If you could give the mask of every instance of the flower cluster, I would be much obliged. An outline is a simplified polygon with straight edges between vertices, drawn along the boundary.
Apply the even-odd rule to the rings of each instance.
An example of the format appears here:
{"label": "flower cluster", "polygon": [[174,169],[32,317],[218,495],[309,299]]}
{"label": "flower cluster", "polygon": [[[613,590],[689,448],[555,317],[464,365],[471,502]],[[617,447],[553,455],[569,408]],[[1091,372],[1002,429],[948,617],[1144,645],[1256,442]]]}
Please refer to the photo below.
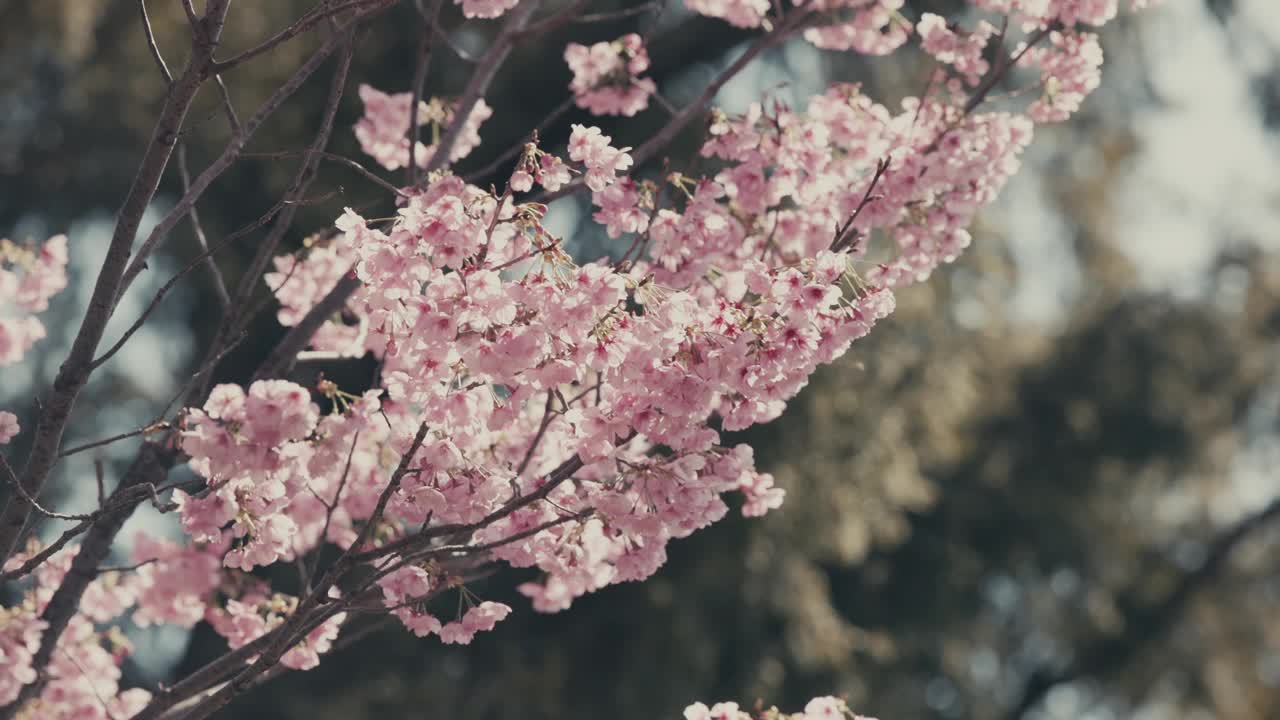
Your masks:
{"label": "flower cluster", "polygon": [[955,67],[970,85],[977,85],[990,68],[989,64],[983,57],[988,41],[997,33],[997,28],[988,21],[980,21],[972,31],[959,33],[949,27],[944,17],[931,13],[923,13],[916,27],[921,43],[921,48],[939,62]]}
{"label": "flower cluster", "polygon": [[1084,99],[1099,86],[1101,79],[1102,51],[1095,34],[1083,33],[1066,34],[1054,31],[1050,36],[1050,46],[1031,48],[1027,53],[1027,61],[1041,69],[1043,95],[1028,108],[1028,115],[1033,121],[1045,123],[1065,121],[1079,108]]}
{"label": "flower cluster", "polygon": [[214,389],[202,410],[189,410],[182,438],[183,448],[191,457],[190,467],[209,481],[209,490],[199,498],[177,489],[174,498],[181,511],[184,529],[198,542],[221,542],[225,525],[232,524],[229,533],[238,541],[225,557],[224,564],[246,570],[292,556],[292,540],[298,525],[287,511],[289,498],[303,489],[293,467],[310,448],[300,441],[312,433],[318,420],[318,409],[304,388],[280,379],[254,382],[247,395],[239,386],[221,385]]}
{"label": "flower cluster", "polygon": [[611,145],[611,137],[602,134],[599,128],[574,125],[569,140],[568,153],[571,160],[581,163],[585,166],[585,180],[588,187],[594,191],[599,191],[613,183],[618,172],[625,172],[632,164],[632,158],[627,152],[630,148],[616,148]]}
{"label": "flower cluster", "polygon": [[[114,619],[131,606],[137,595],[137,589],[117,571],[102,574],[92,582],[83,597],[80,608],[60,637],[47,668],[48,682],[31,709],[39,711],[33,716],[53,720],[105,720],[132,716],[150,700],[150,693],[140,689],[120,690],[121,665],[132,652],[131,644],[115,626],[99,629],[98,624]],[[79,547],[60,550],[37,569],[35,580],[13,607],[0,608],[0,656],[5,671],[0,674],[0,706],[12,702],[25,685],[35,680],[32,663],[48,624],[41,617],[53,594],[69,570]],[[41,548],[34,544],[27,552],[15,555],[5,564],[4,571],[13,571]]]}
{"label": "flower cluster", "polygon": [[818,47],[830,50],[850,50],[869,55],[886,55],[905,44],[912,28],[899,12],[906,0],[816,0],[817,9],[832,16],[836,21],[806,30],[804,38]]}
{"label": "flower cluster", "polygon": [[222,581],[221,557],[226,545],[204,543],[181,546],[172,541],[138,532],[133,548],[132,560],[138,567],[129,584],[136,595],[137,608],[132,617],[135,623],[143,627],[155,624],[170,624],[190,628],[202,620],[212,593]]}
{"label": "flower cluster", "polygon": [[648,107],[648,97],[656,91],[656,85],[652,79],[639,77],[649,66],[649,58],[639,35],[632,33],[611,42],[601,42],[588,46],[572,42],[566,46],[564,57],[574,75],[570,88],[574,95],[576,104],[596,115],[617,115],[632,116]]}
{"label": "flower cluster", "polygon": [[[222,608],[213,607],[207,611],[206,618],[215,631],[225,638],[232,649],[240,648],[256,640],[280,625],[297,610],[297,598],[279,593],[268,594],[262,584],[249,580],[249,588],[238,598],[228,599]],[[345,617],[344,613],[338,613],[323,622],[282,655],[281,662],[284,666],[299,670],[307,670],[318,666],[320,655],[330,650]]]}
{"label": "flower cluster", "polygon": [[0,411],[0,444],[8,444],[20,431],[20,426],[16,415],[11,412],[5,411]]}
{"label": "flower cluster", "polygon": [[[436,593],[448,588],[448,578],[440,577],[438,568],[426,568],[416,565],[407,565],[388,574],[378,581],[386,607],[412,632],[420,638],[435,633],[446,644],[469,644],[476,633],[490,630],[511,612],[511,608],[505,604],[488,601],[473,603],[459,619],[444,624],[426,608],[426,601]],[[462,590],[464,600],[470,601],[471,597]]]}
{"label": "flower cluster", "polygon": [[782,713],[776,707],[758,712],[755,716],[742,710],[737,703],[731,702],[717,703],[710,707],[701,702],[688,706],[683,713],[686,720],[875,720],[854,713],[849,709],[846,702],[839,698],[827,696],[815,698],[809,701],[801,713],[790,714]]}
{"label": "flower cluster", "polygon": [[[409,166],[411,142],[409,136],[414,115],[412,93],[387,94],[363,83],[357,90],[364,105],[364,115],[353,129],[363,150],[389,171]],[[475,103],[459,136],[450,151],[449,162],[455,162],[467,156],[480,143],[479,126],[492,115],[492,109],[481,99]],[[416,115],[418,125],[432,125],[436,131],[453,123],[456,106],[433,98],[431,102],[420,100]],[[426,166],[435,153],[435,144],[425,145],[419,142],[413,154],[413,160],[420,166]]]}
{"label": "flower cluster", "polygon": [[[432,430],[382,517],[397,527],[467,524],[493,518],[477,530],[477,541],[498,544],[492,554],[517,566],[538,566],[548,579],[523,588],[543,610],[566,607],[574,597],[614,582],[645,578],[662,563],[665,542],[713,522],[728,510],[719,495],[736,491],[745,497],[744,513],[757,515],[779,504],[782,494],[754,465],[749,447],[723,448],[705,420],[716,414],[723,429],[737,429],[776,417],[818,364],[834,359],[894,306],[891,293],[881,288],[845,289],[840,285],[850,277],[847,254],[824,251],[793,268],[746,260],[720,282],[693,290],[655,281],[659,266],[574,265],[539,224],[534,206],[511,206],[455,178],[442,179],[408,199],[391,228],[377,229],[351,211],[338,224],[357,254],[356,274],[365,283],[347,308],[369,327],[365,348],[381,357],[391,427],[382,437],[366,435],[358,442],[403,444],[417,417],[427,419]],[[325,497],[339,463],[304,462],[306,453],[287,442],[278,455],[294,461],[260,469],[259,490],[244,488],[240,496],[268,495],[267,508],[284,495],[309,505],[308,493],[282,493],[276,477],[283,475]],[[625,160],[596,129],[575,128],[569,157],[606,183]],[[390,607],[429,591],[433,582],[424,571],[407,569],[381,583]],[[205,459],[227,444],[216,424],[216,443],[195,434],[187,448],[203,475]],[[419,634],[442,631],[434,619],[407,606],[398,609],[402,620]],[[548,500],[501,514],[505,502],[543,488]],[[231,523],[241,503],[222,501],[214,521]],[[334,432],[318,431],[301,445],[330,445]],[[508,278],[497,270],[520,262],[529,265],[520,278]],[[357,498],[366,484],[357,481],[341,502]],[[203,429],[214,407],[192,415]],[[556,469],[579,464],[574,480]],[[503,545],[502,539],[527,533],[529,537]],[[347,511],[357,521],[368,513],[367,509]],[[296,517],[292,504],[276,513]],[[417,582],[416,594],[400,586]],[[212,476],[236,474],[235,466]]]}
{"label": "flower cluster", "polygon": [[520,0],[455,0],[455,4],[461,5],[463,15],[468,18],[493,19],[501,16],[516,6]]}
{"label": "flower cluster", "polygon": [[46,332],[43,323],[34,316],[47,309],[49,300],[67,286],[66,267],[68,260],[66,235],[58,235],[47,239],[37,250],[0,238],[0,367],[17,363],[36,342],[45,337]]}
{"label": "flower cluster", "polygon": [[550,192],[555,192],[569,183],[572,178],[571,168],[556,155],[542,151],[533,143],[527,144],[518,164],[509,181],[509,186],[513,192],[527,192],[531,190],[535,182]]}

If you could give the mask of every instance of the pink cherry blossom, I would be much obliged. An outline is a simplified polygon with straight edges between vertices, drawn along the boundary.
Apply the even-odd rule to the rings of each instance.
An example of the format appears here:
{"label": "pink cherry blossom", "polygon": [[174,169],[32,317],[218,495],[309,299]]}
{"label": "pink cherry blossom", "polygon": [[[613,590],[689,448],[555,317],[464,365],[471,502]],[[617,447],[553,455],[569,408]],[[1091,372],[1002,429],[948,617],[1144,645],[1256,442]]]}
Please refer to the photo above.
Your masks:
{"label": "pink cherry blossom", "polygon": [[464,17],[490,19],[499,17],[516,6],[520,0],[455,0],[456,4],[461,5]]}
{"label": "pink cherry blossom", "polygon": [[[413,120],[413,94],[409,92],[392,94],[384,93],[366,84],[359,86],[359,95],[364,104],[365,113],[354,129],[363,151],[388,170],[395,170],[409,165],[411,140],[409,134]],[[457,140],[451,148],[449,162],[455,162],[465,157],[480,143],[479,126],[492,115],[492,110],[481,98],[474,105]],[[420,99],[417,114],[418,125],[434,124],[438,127],[447,127],[453,123],[456,109],[453,105],[435,101],[430,104]],[[419,166],[425,166],[434,154],[435,146],[418,143],[413,158]]]}
{"label": "pink cherry blossom", "polygon": [[8,444],[20,431],[20,426],[16,415],[7,411],[0,411],[0,444]]}
{"label": "pink cherry blossom", "polygon": [[588,127],[574,124],[570,138],[568,152],[573,161],[583,163],[586,167],[586,182],[589,188],[598,192],[614,182],[617,173],[626,171],[632,165],[632,157],[626,152],[631,148],[616,148],[611,145],[611,138],[602,134],[598,127]]}
{"label": "pink cherry blossom", "polygon": [[923,13],[916,27],[921,39],[921,47],[938,61],[955,67],[971,85],[976,85],[991,68],[983,56],[987,43],[998,32],[994,25],[985,21],[979,22],[974,30],[960,34],[948,27],[944,18],[932,13]]}
{"label": "pink cherry blossom", "polygon": [[611,42],[601,42],[588,46],[572,42],[566,46],[564,57],[574,75],[570,87],[578,106],[597,115],[617,115],[632,116],[648,107],[648,97],[656,91],[656,85],[651,79],[638,77],[649,67],[649,58],[639,35],[632,33]]}
{"label": "pink cherry blossom", "polygon": [[751,28],[759,26],[771,7],[768,0],[685,0],[685,4],[690,10],[706,16],[721,18],[725,20],[736,27]]}

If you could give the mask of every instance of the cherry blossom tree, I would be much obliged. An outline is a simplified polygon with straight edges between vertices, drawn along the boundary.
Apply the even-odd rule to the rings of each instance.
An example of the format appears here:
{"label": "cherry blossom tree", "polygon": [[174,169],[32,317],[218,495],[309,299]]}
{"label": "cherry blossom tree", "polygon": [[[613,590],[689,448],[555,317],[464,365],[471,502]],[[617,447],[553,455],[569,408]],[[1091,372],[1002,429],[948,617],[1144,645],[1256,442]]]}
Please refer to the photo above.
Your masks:
{"label": "cherry blossom tree", "polygon": [[[744,51],[687,106],[673,107],[649,77],[645,34],[563,49],[572,78],[564,102],[598,116],[631,117],[655,104],[671,113],[665,127],[635,147],[623,147],[597,126],[575,124],[566,138],[543,137],[538,127],[498,157],[501,181],[485,188],[451,170],[484,142],[488,89],[516,46],[567,25],[608,20],[585,0],[548,8],[537,0],[460,0],[467,22],[497,27],[458,98],[432,97],[425,81],[437,49],[441,1],[418,3],[424,38],[408,87],[378,89],[349,76],[355,47],[397,30],[384,17],[397,0],[326,0],[255,46],[227,57],[218,50],[232,0],[183,1],[191,32],[187,65],[172,73],[140,2],[144,36],[168,89],[71,348],[29,429],[0,410],[0,445],[22,436],[30,451],[19,461],[0,455],[9,497],[0,516],[0,563],[18,601],[0,610],[0,713],[7,718],[205,718],[283,671],[314,668],[332,648],[392,622],[420,637],[465,645],[516,610],[476,595],[475,583],[509,568],[535,568],[539,579],[517,586],[536,612],[561,612],[587,592],[651,576],[664,562],[666,545],[726,516],[732,494],[749,517],[780,507],[785,492],[755,466],[751,447],[722,445],[722,434],[776,419],[818,366],[834,361],[894,310],[894,290],[923,281],[970,245],[969,223],[1014,174],[1036,124],[1065,121],[1099,83],[1102,55],[1092,29],[1116,17],[1119,0],[973,0],[966,18],[907,17],[903,0],[687,1],[688,9],[756,32]],[[328,98],[290,189],[262,218],[204,246],[201,255],[166,281],[139,317],[109,346],[103,340],[119,300],[183,221],[199,226],[197,208],[210,185],[242,158],[256,130],[326,65],[331,73]],[[70,449],[62,441],[80,393],[185,277],[209,272],[222,304],[222,320],[171,410],[144,427]],[[835,84],[797,108],[764,97],[740,115],[710,108],[718,90],[767,50],[797,37],[828,51],[880,56],[917,49],[937,62],[923,92],[890,108],[851,84]],[[0,366],[16,363],[46,333],[40,315],[63,287],[75,239],[59,235],[37,245],[0,242]],[[125,617],[140,625],[208,626],[227,640],[227,653],[169,686],[122,689],[120,665],[132,648],[116,625]],[[231,140],[194,178],[182,169],[184,194],[139,242],[141,221],[184,138],[193,99],[205,85],[220,91]],[[39,500],[59,460],[84,449],[143,438],[132,464],[89,513],[55,512]],[[385,211],[334,207],[333,222],[294,251],[285,244],[321,162],[342,163],[384,193]],[[240,119],[222,76],[270,57],[274,48],[310,32],[324,40],[252,114]],[[545,223],[551,201],[577,193],[590,197],[596,222],[618,247],[604,260],[575,259]],[[265,284],[285,334],[250,378],[215,384],[215,372],[265,306],[252,300]],[[128,567],[104,565],[131,513],[143,502],[180,517],[184,540],[138,536]],[[306,387],[288,379],[301,359],[376,357],[378,376],[368,387],[346,388],[321,376]],[[354,86],[365,112],[351,130],[372,163],[328,152],[341,100]],[[659,163],[676,134],[702,123],[699,172]],[[217,253],[260,228],[268,228],[239,277],[224,277]],[[839,698],[817,698],[800,715],[805,718],[855,717]],[[734,702],[686,709],[688,720],[743,718]],[[1027,81],[997,110],[989,101],[1016,69]],[[61,528],[42,544],[33,530],[55,522]],[[178,465],[190,467],[195,480],[170,480]],[[653,3],[625,13],[660,12]]]}

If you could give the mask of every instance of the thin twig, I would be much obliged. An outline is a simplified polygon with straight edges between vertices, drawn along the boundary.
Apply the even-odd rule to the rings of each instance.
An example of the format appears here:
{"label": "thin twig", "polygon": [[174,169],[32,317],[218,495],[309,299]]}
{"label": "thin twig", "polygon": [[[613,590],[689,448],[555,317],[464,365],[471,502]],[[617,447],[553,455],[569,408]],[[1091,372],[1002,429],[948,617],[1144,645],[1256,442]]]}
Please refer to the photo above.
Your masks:
{"label": "thin twig", "polygon": [[97,571],[99,575],[107,573],[120,573],[131,572],[159,561],[159,558],[157,557],[135,563],[130,565],[118,566],[105,566],[99,567]]}
{"label": "thin twig", "polygon": [[0,573],[0,581],[11,581],[19,579],[29,574],[64,547],[68,542],[82,534],[89,528],[91,521],[84,520],[63,532],[56,540],[33,555],[16,568],[6,572]]}
{"label": "thin twig", "polygon": [[88,514],[65,514],[52,511],[41,506],[35,497],[31,496],[23,486],[18,477],[4,456],[0,454],[0,471],[4,474],[6,482],[11,486],[16,494],[26,500],[34,510],[43,516],[52,519],[71,521],[82,521],[91,519],[92,515]]}
{"label": "thin twig", "polygon": [[153,59],[157,65],[166,82],[167,86],[173,84],[173,77],[158,47],[152,28],[146,5],[146,0],[138,0],[138,5],[142,23],[148,46]]}
{"label": "thin twig", "polygon": [[416,187],[418,183],[417,149],[421,139],[421,129],[419,123],[419,113],[432,56],[432,40],[439,29],[439,16],[444,0],[433,0],[432,8],[429,14],[423,13],[423,28],[420,33],[419,44],[412,85],[412,100],[409,132],[410,136],[409,161],[406,171],[409,186]]}
{"label": "thin twig", "polygon": [[[245,145],[261,126],[338,48],[349,41],[349,34],[333,36],[310,56],[283,85],[276,89],[230,140],[219,157],[194,179],[191,188],[154,228],[139,248],[124,274],[117,300],[127,289],[139,273],[146,268],[148,256],[162,244],[179,221],[186,216],[190,207],[200,198],[210,185],[238,159]],[[299,199],[300,193],[292,199]]]}
{"label": "thin twig", "polygon": [[299,151],[283,151],[267,153],[245,153],[241,155],[245,158],[280,159],[303,156],[313,156],[343,165],[356,171],[366,179],[391,193],[404,197],[410,197],[410,194],[378,176],[356,160],[338,154],[314,150],[303,150]]}
{"label": "thin twig", "polygon": [[314,577],[318,569],[322,549],[326,541],[333,514],[341,501],[341,497],[345,488],[351,468],[355,450],[361,433],[357,430],[353,435],[352,443],[347,456],[345,466],[331,504],[317,497],[326,509],[325,523],[319,536],[312,564],[306,575],[303,586],[310,590],[309,578]]}
{"label": "thin twig", "polygon": [[[348,2],[335,4],[323,3],[309,11],[289,26],[257,45],[225,60],[214,62],[213,72],[222,73],[270,50],[296,36],[314,27],[327,19],[347,10],[362,8],[369,6],[388,6],[396,0],[352,0]],[[366,14],[382,8],[372,7]]]}
{"label": "thin twig", "polygon": [[256,220],[239,229],[202,253],[177,272],[159,288],[148,305],[134,322],[109,349],[91,363],[90,368],[95,369],[105,363],[120,350],[133,334],[140,330],[150,316],[159,306],[162,301],[181,279],[208,260],[220,250],[271,221],[286,205],[282,199]]}
{"label": "thin twig", "polygon": [[514,144],[484,167],[471,173],[465,178],[467,182],[474,183],[488,177],[502,168],[504,164],[510,161],[523,151],[528,143],[533,142],[549,127],[573,107],[575,98],[569,97],[547,115],[538,125],[520,141]]}
{"label": "thin twig", "polygon": [[[198,30],[193,34],[191,58],[181,77],[171,84],[158,120],[139,166],[138,172],[117,215],[117,221],[87,307],[67,358],[60,367],[33,434],[33,444],[20,479],[25,494],[16,494],[9,499],[0,515],[0,567],[17,548],[34,507],[23,496],[36,497],[43,488],[57,459],[57,451],[77,398],[91,376],[93,358],[125,282],[124,275],[141,220],[155,194],[190,106],[207,73],[229,9],[230,0],[208,0],[205,16],[197,22]],[[13,712],[5,711],[0,718],[11,717]]]}
{"label": "thin twig", "polygon": [[244,134],[244,129],[235,110],[229,91],[220,74],[214,74],[215,83],[219,89],[224,113],[226,115],[234,136],[240,136]]}
{"label": "thin twig", "polygon": [[168,429],[168,424],[157,420],[142,427],[122,433],[60,451],[57,457],[61,458],[76,454],[87,450],[111,444],[115,442],[159,430]]}
{"label": "thin twig", "polygon": [[857,232],[853,227],[855,222],[865,208],[875,197],[872,193],[890,165],[890,159],[886,157],[878,162],[867,188],[862,198],[843,226],[837,228],[836,234],[830,247],[830,252],[840,252],[853,244],[857,239]]}
{"label": "thin twig", "polygon": [[[226,312],[230,303],[230,299],[225,280],[217,264],[209,253],[209,247],[206,235],[199,219],[197,208],[195,202],[190,207],[189,216],[195,237],[200,248],[205,257],[204,263],[210,274],[221,309]],[[177,155],[177,164],[184,194],[189,193],[191,182],[187,164],[186,143],[179,143]]]}

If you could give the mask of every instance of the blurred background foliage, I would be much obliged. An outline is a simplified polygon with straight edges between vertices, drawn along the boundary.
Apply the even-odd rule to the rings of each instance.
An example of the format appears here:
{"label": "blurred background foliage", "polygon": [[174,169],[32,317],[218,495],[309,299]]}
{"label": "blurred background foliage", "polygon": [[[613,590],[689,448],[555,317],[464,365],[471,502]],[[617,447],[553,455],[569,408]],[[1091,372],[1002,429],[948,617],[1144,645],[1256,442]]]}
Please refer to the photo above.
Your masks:
{"label": "blurred background foliage", "polygon": [[[1069,125],[1043,129],[1020,174],[975,231],[976,244],[956,265],[900,295],[898,311],[838,363],[819,372],[781,420],[743,435],[789,493],[784,508],[759,521],[732,518],[671,547],[671,561],[648,583],[609,588],[560,615],[537,616],[512,592],[514,573],[476,588],[523,610],[467,648],[445,647],[391,629],[339,651],[316,671],[288,675],[227,711],[226,718],[514,718],[675,717],[692,700],[757,699],[794,708],[815,694],[845,693],[854,707],[883,718],[1280,718],[1278,458],[1280,283],[1276,125],[1280,120],[1280,29],[1268,0],[1171,0],[1169,8],[1107,28],[1104,86]],[[71,229],[73,247],[87,248],[129,181],[164,90],[142,40],[136,3],[116,0],[0,0],[0,233],[16,237]],[[482,167],[562,103],[569,75],[559,56],[566,40],[595,41],[630,31],[652,32],[653,77],[675,105],[690,99],[747,35],[671,6],[659,17],[569,27],[521,46],[486,98],[496,109],[463,173]],[[174,385],[156,363],[181,371],[218,323],[208,278],[197,274],[188,293],[167,303],[145,353],[110,365],[74,431],[90,439],[156,414]],[[930,68],[908,54],[869,62],[788,44],[722,92],[718,102],[734,110],[763,93],[799,99],[829,79],[858,81],[888,100],[919,92]],[[211,238],[222,237],[262,214],[287,187],[296,161],[249,158],[215,184],[199,208]],[[408,89],[421,25],[407,1],[380,19],[360,43],[352,77],[391,92]],[[329,78],[321,71],[263,128],[251,151],[295,150],[309,142]],[[282,81],[318,41],[304,36],[226,77],[236,106],[245,114]],[[328,199],[300,212],[293,241],[327,225],[339,207],[377,201],[377,191],[340,166],[325,165],[312,194]],[[428,94],[456,95],[491,26],[444,13],[456,50],[438,48]],[[225,36],[228,52],[248,46],[313,5],[311,0],[234,3]],[[137,636],[141,649],[168,647],[167,664],[132,667],[140,681],[193,669],[223,646],[210,632],[189,637]],[[213,157],[228,134],[213,93],[203,93],[184,136],[195,169]],[[0,395],[22,405],[53,372],[65,341],[57,329],[24,370],[6,370]],[[178,1],[151,0],[152,23],[171,67],[181,65],[187,29]],[[242,378],[280,332],[267,312],[219,373]],[[610,250],[576,222],[583,209],[569,199],[552,213],[587,255]],[[633,121],[601,123],[633,145],[664,122],[662,110],[651,109]],[[219,258],[231,279],[251,254],[252,235]],[[172,245],[174,267],[193,256],[195,245],[186,226]],[[910,0],[905,14],[958,9],[953,0]],[[65,326],[84,298],[71,292],[48,319]],[[543,132],[553,145],[582,117],[571,111]],[[371,368],[334,366],[322,370],[357,385]],[[691,165],[691,134],[670,152],[674,168]],[[343,128],[330,149],[356,158],[355,138]],[[361,112],[351,91],[338,117],[346,129]],[[181,187],[171,171],[161,192],[169,203]],[[90,260],[76,266],[79,285],[92,281]],[[68,495],[85,468],[68,463]]]}

